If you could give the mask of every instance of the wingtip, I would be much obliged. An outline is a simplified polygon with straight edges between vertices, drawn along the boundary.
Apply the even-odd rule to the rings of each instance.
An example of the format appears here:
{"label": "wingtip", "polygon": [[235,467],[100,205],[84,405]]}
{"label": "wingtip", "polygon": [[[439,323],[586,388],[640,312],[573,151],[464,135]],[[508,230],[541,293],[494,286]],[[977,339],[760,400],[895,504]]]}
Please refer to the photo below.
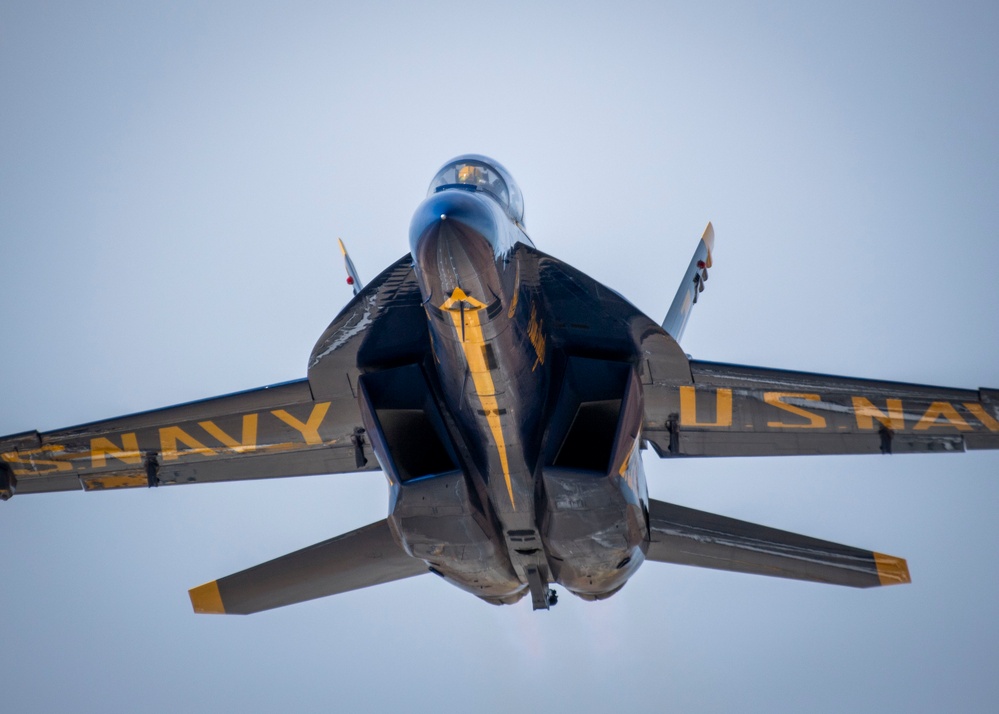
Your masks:
{"label": "wingtip", "polygon": [[189,590],[190,599],[195,613],[202,614],[226,614],[225,608],[220,593],[217,580],[198,586]]}
{"label": "wingtip", "polygon": [[875,552],[873,553],[879,580],[882,586],[911,583],[911,579],[907,563],[905,559]]}
{"label": "wingtip", "polygon": [[346,257],[347,252],[344,244],[341,238],[337,238],[340,251],[341,249],[341,254]]}

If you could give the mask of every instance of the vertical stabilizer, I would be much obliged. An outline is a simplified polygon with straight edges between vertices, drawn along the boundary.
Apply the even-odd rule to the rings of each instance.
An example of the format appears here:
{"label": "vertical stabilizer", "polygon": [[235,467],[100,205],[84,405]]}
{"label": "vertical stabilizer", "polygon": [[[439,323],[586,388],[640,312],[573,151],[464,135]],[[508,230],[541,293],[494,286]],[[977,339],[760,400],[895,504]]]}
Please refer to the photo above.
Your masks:
{"label": "vertical stabilizer", "polygon": [[342,240],[338,238],[339,247],[344,258],[347,275],[347,283],[352,286],[354,295],[357,295],[363,289],[363,285],[358,275],[355,267],[347,252],[346,248]]}
{"label": "vertical stabilizer", "polygon": [[689,317],[692,306],[697,302],[699,294],[704,291],[709,269],[712,265],[712,257],[714,242],[714,231],[710,221],[704,231],[668,312],[662,324],[663,329],[679,343]]}

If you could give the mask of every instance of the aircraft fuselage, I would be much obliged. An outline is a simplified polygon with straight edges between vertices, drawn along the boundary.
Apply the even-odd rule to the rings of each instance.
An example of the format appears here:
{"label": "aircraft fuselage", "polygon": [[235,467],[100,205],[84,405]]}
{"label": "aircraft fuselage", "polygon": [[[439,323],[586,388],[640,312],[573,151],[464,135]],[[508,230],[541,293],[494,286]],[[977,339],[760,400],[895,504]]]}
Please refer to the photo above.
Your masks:
{"label": "aircraft fuselage", "polygon": [[[426,561],[435,573],[492,603],[512,603],[530,592],[536,608],[549,606],[549,583],[558,582],[579,596],[594,600],[615,593],[642,563],[647,539],[645,478],[638,453],[642,408],[634,354],[573,354],[549,338],[550,319],[539,286],[539,254],[522,228],[493,197],[465,186],[444,186],[433,193],[417,208],[410,228],[410,243],[430,336],[432,363],[373,372],[362,376],[366,426],[391,488],[389,523],[407,552]],[[416,439],[427,446],[432,464],[400,465]],[[398,400],[398,390],[416,390],[406,406]],[[405,388],[386,386],[393,379]]]}

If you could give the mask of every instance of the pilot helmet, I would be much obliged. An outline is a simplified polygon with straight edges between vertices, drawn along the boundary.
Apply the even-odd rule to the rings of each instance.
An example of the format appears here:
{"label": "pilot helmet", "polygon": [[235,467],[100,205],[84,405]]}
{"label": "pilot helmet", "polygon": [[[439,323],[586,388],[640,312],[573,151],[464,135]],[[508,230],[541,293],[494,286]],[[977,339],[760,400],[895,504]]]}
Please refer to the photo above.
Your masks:
{"label": "pilot helmet", "polygon": [[455,158],[445,164],[436,174],[430,184],[428,191],[428,196],[440,191],[454,188],[484,192],[496,200],[512,220],[522,226],[524,221],[524,209],[522,195],[519,188],[507,170],[499,163],[485,156],[474,154],[467,154]]}

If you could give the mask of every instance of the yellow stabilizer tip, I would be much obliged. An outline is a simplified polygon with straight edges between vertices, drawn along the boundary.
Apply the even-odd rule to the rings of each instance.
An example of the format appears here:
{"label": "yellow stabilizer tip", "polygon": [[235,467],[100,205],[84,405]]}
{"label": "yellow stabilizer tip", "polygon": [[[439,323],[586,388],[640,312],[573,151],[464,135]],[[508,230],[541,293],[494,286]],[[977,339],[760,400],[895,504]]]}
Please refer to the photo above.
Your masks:
{"label": "yellow stabilizer tip", "polygon": [[709,221],[702,235],[701,239],[706,245],[708,253],[706,264],[708,268],[712,267],[712,255],[714,247],[714,232],[712,223]]}
{"label": "yellow stabilizer tip", "polygon": [[900,584],[906,584],[911,583],[911,580],[906,560],[901,558],[874,552],[873,554],[881,586]]}
{"label": "yellow stabilizer tip", "polygon": [[344,244],[342,240],[338,236],[338,241],[339,247],[343,256],[346,256],[346,249]]}
{"label": "yellow stabilizer tip", "polygon": [[202,614],[225,614],[225,610],[218,587],[217,581],[212,581],[189,590],[189,594],[193,608],[195,613]]}

